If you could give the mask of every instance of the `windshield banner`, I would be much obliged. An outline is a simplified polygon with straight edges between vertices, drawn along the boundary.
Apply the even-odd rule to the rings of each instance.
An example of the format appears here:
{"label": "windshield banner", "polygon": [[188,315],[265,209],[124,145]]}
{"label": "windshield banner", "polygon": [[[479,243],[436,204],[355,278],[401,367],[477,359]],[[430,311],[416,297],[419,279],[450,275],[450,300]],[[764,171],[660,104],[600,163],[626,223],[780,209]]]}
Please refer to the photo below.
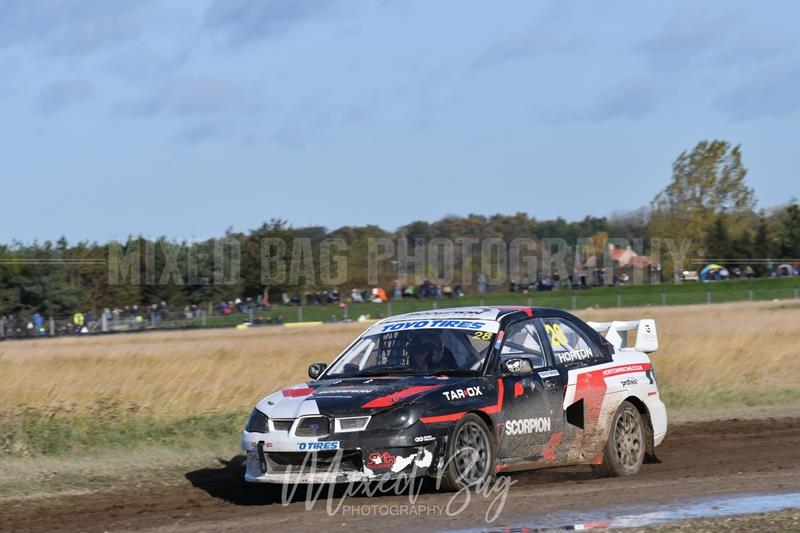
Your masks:
{"label": "windshield banner", "polygon": [[421,320],[410,320],[379,323],[369,328],[365,334],[365,336],[389,332],[423,329],[457,329],[489,332],[493,333],[497,333],[499,329],[499,322],[486,320],[454,319],[425,319]]}

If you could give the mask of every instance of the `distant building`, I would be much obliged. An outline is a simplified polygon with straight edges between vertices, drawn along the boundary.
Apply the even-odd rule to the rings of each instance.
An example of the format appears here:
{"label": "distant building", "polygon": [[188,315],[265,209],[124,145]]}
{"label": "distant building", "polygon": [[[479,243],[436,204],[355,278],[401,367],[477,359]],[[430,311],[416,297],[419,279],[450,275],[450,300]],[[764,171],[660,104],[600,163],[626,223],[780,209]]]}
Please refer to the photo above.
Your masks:
{"label": "distant building", "polygon": [[[647,268],[655,263],[649,256],[641,256],[635,253],[629,245],[624,248],[614,246],[613,244],[608,244],[610,255],[614,262],[616,268],[624,268],[628,267],[640,269]],[[598,267],[598,261],[599,261],[602,268],[602,259],[598,259],[598,257],[594,255],[587,259],[584,265],[585,268],[593,269]]]}

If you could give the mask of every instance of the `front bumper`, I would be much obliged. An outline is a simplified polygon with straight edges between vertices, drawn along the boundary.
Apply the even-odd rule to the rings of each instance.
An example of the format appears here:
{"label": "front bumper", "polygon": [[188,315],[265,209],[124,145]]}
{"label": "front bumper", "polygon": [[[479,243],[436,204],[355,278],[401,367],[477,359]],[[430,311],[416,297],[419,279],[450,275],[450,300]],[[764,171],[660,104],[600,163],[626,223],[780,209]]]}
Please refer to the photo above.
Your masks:
{"label": "front bumper", "polygon": [[[269,452],[257,448],[247,452],[245,480],[250,482],[273,483],[343,483],[395,478],[403,476],[413,477],[428,475],[432,472],[434,450],[431,445],[401,449],[385,449],[380,452],[368,452],[360,450],[338,450],[334,452],[314,452],[306,453],[284,452]],[[378,464],[370,461],[369,456],[380,453],[381,458],[391,458]]]}
{"label": "front bumper", "polygon": [[242,437],[242,446],[246,454],[245,480],[250,482],[271,483],[340,483],[434,475],[442,465],[448,439],[446,430],[436,435],[427,430],[421,435],[412,431],[366,431],[348,434],[338,441],[311,440],[316,450],[308,451],[309,439],[300,439],[272,433],[252,433],[245,431]]}

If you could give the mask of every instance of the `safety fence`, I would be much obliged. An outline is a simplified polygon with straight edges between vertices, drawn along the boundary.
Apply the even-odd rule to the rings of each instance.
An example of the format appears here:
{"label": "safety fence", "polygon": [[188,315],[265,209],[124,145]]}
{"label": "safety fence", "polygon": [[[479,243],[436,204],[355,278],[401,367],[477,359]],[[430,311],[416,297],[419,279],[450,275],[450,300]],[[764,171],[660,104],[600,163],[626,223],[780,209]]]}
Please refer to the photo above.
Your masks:
{"label": "safety fence", "polygon": [[449,307],[485,305],[519,305],[553,307],[576,311],[589,308],[642,307],[707,304],[744,301],[798,300],[798,286],[786,283],[760,283],[754,284],[732,281],[712,284],[658,285],[517,293],[495,293],[435,299],[409,298],[378,303],[361,303],[295,306],[278,305],[264,308],[245,308],[226,314],[218,312],[210,305],[184,311],[149,311],[142,313],[107,313],[97,318],[85,317],[82,323],[74,317],[44,317],[34,323],[34,319],[0,318],[0,340],[115,333],[196,328],[269,326],[305,322],[336,322],[356,320],[362,318],[376,319],[401,313]]}

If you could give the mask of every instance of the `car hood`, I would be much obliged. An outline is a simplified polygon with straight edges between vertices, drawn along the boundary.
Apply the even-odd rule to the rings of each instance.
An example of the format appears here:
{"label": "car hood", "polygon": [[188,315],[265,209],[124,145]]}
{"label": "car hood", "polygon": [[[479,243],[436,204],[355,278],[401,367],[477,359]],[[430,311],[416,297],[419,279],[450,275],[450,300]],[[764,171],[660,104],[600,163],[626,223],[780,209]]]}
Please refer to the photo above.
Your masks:
{"label": "car hood", "polygon": [[394,406],[409,403],[422,397],[476,379],[472,377],[420,376],[402,376],[386,377],[378,377],[348,378],[310,381],[283,389],[266,397],[257,404],[257,408],[271,418],[280,419],[296,418],[303,415],[322,414],[333,416],[356,416],[373,414]]}

